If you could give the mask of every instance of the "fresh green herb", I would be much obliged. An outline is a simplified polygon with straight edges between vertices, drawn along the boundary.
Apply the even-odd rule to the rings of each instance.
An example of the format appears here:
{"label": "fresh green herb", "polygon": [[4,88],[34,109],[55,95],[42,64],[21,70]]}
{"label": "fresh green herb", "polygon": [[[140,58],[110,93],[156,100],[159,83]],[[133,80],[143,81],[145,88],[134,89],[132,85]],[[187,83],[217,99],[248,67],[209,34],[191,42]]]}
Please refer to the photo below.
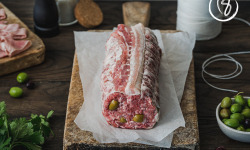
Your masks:
{"label": "fresh green herb", "polygon": [[48,119],[51,117],[54,111],[50,111],[47,116],[31,114],[31,118],[32,119],[28,120],[25,118],[20,118],[12,120],[8,120],[8,116],[6,112],[6,106],[5,102],[0,102],[0,150],[12,150],[12,149],[21,147],[30,150],[42,150],[41,145],[44,144],[45,139],[49,137],[53,133],[49,125]]}

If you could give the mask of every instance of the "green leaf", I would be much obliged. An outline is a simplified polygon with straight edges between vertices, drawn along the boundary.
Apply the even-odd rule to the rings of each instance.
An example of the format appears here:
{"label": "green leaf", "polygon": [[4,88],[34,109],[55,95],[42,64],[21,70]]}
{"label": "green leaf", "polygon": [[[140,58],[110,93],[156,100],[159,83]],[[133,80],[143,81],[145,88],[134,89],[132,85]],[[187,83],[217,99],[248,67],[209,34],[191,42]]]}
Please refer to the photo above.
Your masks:
{"label": "green leaf", "polygon": [[45,119],[45,116],[41,115],[38,116],[42,119]]}
{"label": "green leaf", "polygon": [[43,125],[42,128],[43,134],[45,138],[49,137],[49,136],[52,131],[50,127],[46,126]]}
{"label": "green leaf", "polygon": [[4,138],[6,137],[2,136],[0,138],[0,150],[1,150],[5,148],[7,149],[9,144],[10,144],[11,140],[11,138],[10,137],[6,139]]}
{"label": "green leaf", "polygon": [[42,128],[40,127],[41,121],[41,119],[37,114],[36,117],[32,118],[30,121],[33,125],[33,127],[34,131],[38,131]]}
{"label": "green leaf", "polygon": [[48,119],[53,115],[54,111],[52,109],[47,115],[47,119]]}
{"label": "green leaf", "polygon": [[31,114],[31,117],[32,119],[37,117],[39,115],[35,114]]}
{"label": "green leaf", "polygon": [[29,136],[33,134],[33,127],[32,123],[29,122],[25,119],[27,118],[21,118],[13,120],[10,124],[10,133],[13,138],[14,141],[18,139],[24,138],[25,136]]}
{"label": "green leaf", "polygon": [[15,147],[19,146],[23,146],[27,148],[29,150],[42,150],[41,146],[39,146],[39,145],[28,142],[20,142],[16,143],[16,146]]}
{"label": "green leaf", "polygon": [[0,102],[0,150],[10,150],[24,148],[24,147],[29,150],[40,150],[42,149],[40,145],[44,144],[45,138],[49,137],[51,133],[53,134],[48,122],[47,121],[52,115],[54,111],[50,111],[47,115],[46,117],[42,115],[31,114],[31,118],[32,119],[28,120],[25,118],[21,118],[15,119],[9,122],[8,117],[6,113],[6,107],[5,102]]}
{"label": "green leaf", "polygon": [[3,101],[1,102],[0,103],[0,116],[4,115],[6,112],[6,105],[4,101]]}
{"label": "green leaf", "polygon": [[24,138],[22,141],[32,142],[31,143],[42,145],[43,143],[44,145],[44,138],[42,134],[38,132],[34,132],[33,134],[29,136]]}

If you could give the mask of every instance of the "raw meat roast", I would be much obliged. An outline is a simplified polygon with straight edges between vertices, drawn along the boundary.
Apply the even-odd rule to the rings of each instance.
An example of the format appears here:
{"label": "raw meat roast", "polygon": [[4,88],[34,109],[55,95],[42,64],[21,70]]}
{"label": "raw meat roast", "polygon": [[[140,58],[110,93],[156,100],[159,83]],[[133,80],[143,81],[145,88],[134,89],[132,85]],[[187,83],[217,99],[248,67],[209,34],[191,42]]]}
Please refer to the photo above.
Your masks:
{"label": "raw meat roast", "polygon": [[141,24],[130,27],[120,24],[116,30],[111,35],[106,44],[106,54],[101,79],[102,101],[102,113],[108,123],[113,126],[116,127],[131,129],[150,129],[155,125],[159,118],[159,97],[158,78],[160,61],[162,53],[156,37],[150,29],[145,27]]}

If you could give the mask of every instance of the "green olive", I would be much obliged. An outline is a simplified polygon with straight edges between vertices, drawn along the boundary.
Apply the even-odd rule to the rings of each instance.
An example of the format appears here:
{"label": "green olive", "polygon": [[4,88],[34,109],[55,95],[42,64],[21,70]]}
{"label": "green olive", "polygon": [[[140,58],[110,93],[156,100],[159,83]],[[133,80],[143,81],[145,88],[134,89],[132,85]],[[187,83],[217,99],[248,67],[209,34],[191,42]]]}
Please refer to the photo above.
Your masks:
{"label": "green olive", "polygon": [[10,96],[14,97],[15,98],[21,97],[23,93],[23,90],[21,88],[17,87],[12,87],[9,91]]}
{"label": "green olive", "polygon": [[24,83],[28,81],[28,77],[27,73],[23,72],[22,72],[18,74],[17,77],[17,82],[20,83]]}
{"label": "green olive", "polygon": [[244,131],[249,132],[250,132],[250,128],[248,128]]}
{"label": "green olive", "polygon": [[144,115],[140,114],[136,114],[133,118],[133,121],[136,122],[143,122]]}
{"label": "green olive", "polygon": [[222,108],[220,112],[220,116],[222,119],[226,119],[230,117],[230,113],[231,114],[229,109],[223,108],[223,110]]}
{"label": "green olive", "polygon": [[116,100],[112,100],[109,105],[109,110],[116,110],[118,108],[119,104],[120,103]]}
{"label": "green olive", "polygon": [[120,120],[121,123],[126,123],[127,122],[125,118],[123,117],[121,117]]}
{"label": "green olive", "polygon": [[236,119],[240,122],[242,122],[244,120],[244,116],[240,113],[235,113],[231,115],[230,118],[231,119]]}
{"label": "green olive", "polygon": [[227,97],[223,98],[223,99],[221,103],[221,108],[229,108],[231,106],[232,102],[232,101],[230,97]]}
{"label": "green olive", "polygon": [[223,119],[222,121],[223,123],[227,120],[229,119]]}
{"label": "green olive", "polygon": [[245,118],[250,118],[250,109],[243,109],[241,113]]}
{"label": "green olive", "polygon": [[237,113],[241,112],[242,108],[240,104],[233,104],[230,109],[231,112],[233,113]]}
{"label": "green olive", "polygon": [[240,131],[245,131],[244,127],[241,125],[236,129]]}
{"label": "green olive", "polygon": [[241,105],[242,106],[244,106],[246,103],[245,99],[241,96],[243,95],[239,95],[239,94],[235,96],[235,102]]}
{"label": "green olive", "polygon": [[225,121],[225,125],[226,125],[232,128],[236,128],[240,126],[238,125],[240,125],[238,120],[236,119],[229,119]]}
{"label": "green olive", "polygon": [[249,108],[250,106],[250,99],[247,100],[248,106]]}
{"label": "green olive", "polygon": [[249,107],[245,105],[244,108],[245,109],[250,109]]}

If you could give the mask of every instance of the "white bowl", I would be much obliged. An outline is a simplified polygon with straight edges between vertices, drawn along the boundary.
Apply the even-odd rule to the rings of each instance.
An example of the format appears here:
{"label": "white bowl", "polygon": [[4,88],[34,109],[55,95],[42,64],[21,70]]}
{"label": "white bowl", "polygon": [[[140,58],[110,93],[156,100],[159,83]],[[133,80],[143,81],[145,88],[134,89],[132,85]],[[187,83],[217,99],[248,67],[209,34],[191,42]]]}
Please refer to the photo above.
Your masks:
{"label": "white bowl", "polygon": [[[216,116],[217,122],[219,126],[223,133],[229,137],[229,138],[242,142],[250,143],[250,132],[246,132],[237,130],[227,126],[222,122],[219,116],[219,112],[221,109],[220,107],[221,103],[217,106],[216,111]],[[250,97],[243,97],[246,98],[250,98]],[[234,101],[234,98],[231,99]]]}

